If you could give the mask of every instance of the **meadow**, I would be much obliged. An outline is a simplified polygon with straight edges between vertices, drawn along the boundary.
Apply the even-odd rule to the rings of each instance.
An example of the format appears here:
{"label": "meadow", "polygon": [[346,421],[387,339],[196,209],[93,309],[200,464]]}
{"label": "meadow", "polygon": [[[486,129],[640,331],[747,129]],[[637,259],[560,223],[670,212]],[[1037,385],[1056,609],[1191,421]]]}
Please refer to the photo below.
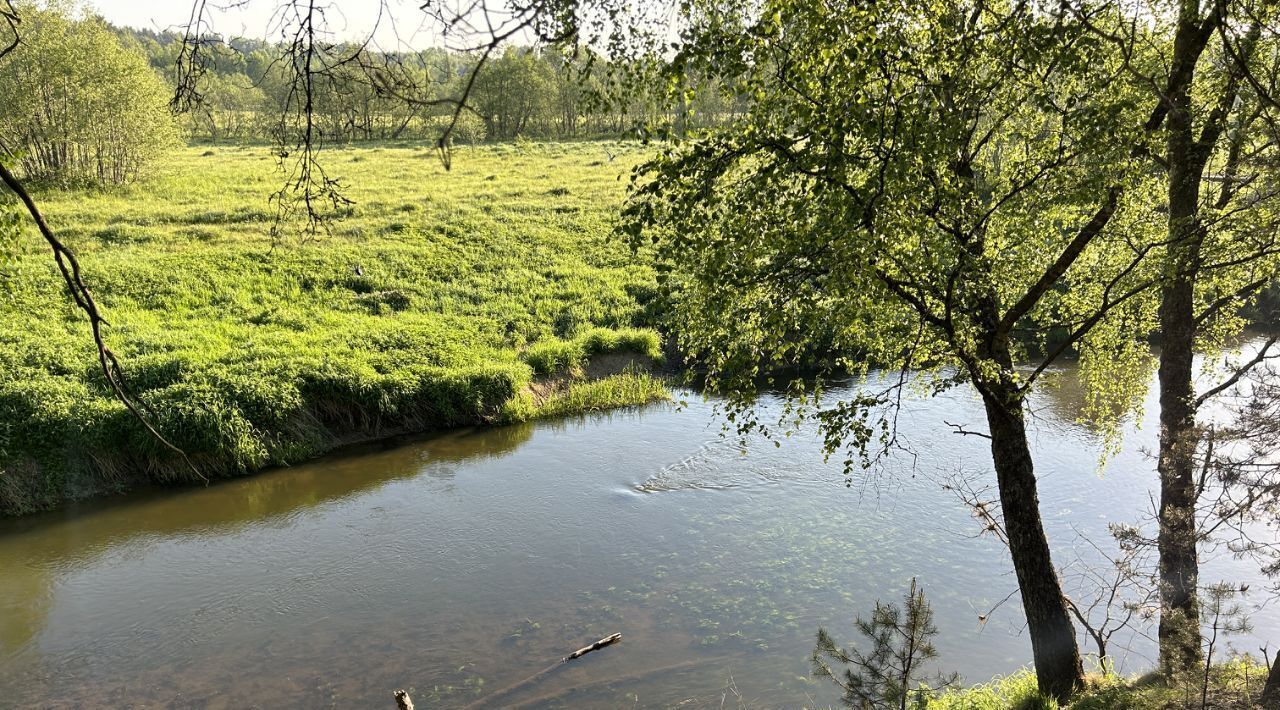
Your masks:
{"label": "meadow", "polygon": [[[611,230],[630,170],[642,151],[635,143],[520,143],[459,149],[448,172],[430,145],[408,144],[328,150],[322,159],[355,203],[327,235],[271,237],[276,212],[269,198],[283,181],[270,147],[189,147],[172,152],[143,180],[121,188],[86,191],[41,190],[36,196],[53,228],[79,256],[89,284],[111,324],[106,337],[124,363],[128,384],[160,430],[191,456],[199,476],[151,437],[110,395],[98,369],[86,320],[68,299],[47,252],[33,230],[24,235],[0,302],[0,515],[21,514],[144,483],[185,483],[297,462],[354,441],[455,426],[512,421],[640,402],[666,396],[662,381],[648,372],[662,354],[656,321],[657,289],[653,270]],[[632,354],[609,369],[589,366],[619,352]]]}

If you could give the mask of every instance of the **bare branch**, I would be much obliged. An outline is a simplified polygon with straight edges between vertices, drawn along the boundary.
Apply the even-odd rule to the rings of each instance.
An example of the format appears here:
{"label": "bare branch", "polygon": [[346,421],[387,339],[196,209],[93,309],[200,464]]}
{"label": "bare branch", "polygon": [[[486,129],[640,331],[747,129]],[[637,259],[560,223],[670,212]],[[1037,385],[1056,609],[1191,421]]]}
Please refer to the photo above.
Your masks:
{"label": "bare branch", "polygon": [[4,45],[0,46],[0,59],[18,47],[20,40],[19,27],[21,20],[12,0],[3,0],[4,4],[0,8],[0,22],[4,27],[4,31],[11,36],[6,41]]}
{"label": "bare branch", "polygon": [[1210,399],[1232,387],[1254,367],[1266,360],[1280,357],[1280,354],[1271,354],[1270,349],[1280,340],[1280,336],[1272,336],[1264,344],[1254,358],[1243,364],[1226,380],[1197,397],[1194,404],[1197,409]]}
{"label": "bare branch", "polygon": [[965,429],[962,425],[943,420],[944,424],[954,429],[953,433],[966,436],[976,436],[984,438],[991,439],[991,435],[983,432],[974,431]]}

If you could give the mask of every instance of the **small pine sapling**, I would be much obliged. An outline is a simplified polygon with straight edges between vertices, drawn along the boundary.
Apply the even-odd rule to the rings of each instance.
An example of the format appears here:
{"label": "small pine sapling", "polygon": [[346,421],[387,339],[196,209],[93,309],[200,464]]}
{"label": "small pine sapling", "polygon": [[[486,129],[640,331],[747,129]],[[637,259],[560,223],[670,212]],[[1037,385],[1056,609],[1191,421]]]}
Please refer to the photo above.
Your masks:
{"label": "small pine sapling", "polygon": [[914,577],[902,606],[877,602],[869,621],[857,617],[855,625],[870,647],[866,652],[854,647],[842,650],[824,629],[819,629],[812,657],[814,676],[829,678],[843,690],[842,699],[847,706],[864,710],[895,708],[923,707],[931,695],[956,683],[957,675],[924,674],[922,669],[939,655],[932,641],[939,631],[933,622],[932,609]]}

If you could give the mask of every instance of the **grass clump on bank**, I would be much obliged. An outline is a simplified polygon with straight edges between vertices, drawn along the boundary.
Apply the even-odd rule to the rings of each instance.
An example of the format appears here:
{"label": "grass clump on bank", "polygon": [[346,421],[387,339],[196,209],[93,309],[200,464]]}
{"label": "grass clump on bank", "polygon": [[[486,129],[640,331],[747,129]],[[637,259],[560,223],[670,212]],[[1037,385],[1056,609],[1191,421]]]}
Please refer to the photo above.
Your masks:
{"label": "grass clump on bank", "polygon": [[505,404],[501,418],[505,422],[520,422],[616,408],[638,403],[660,400],[668,397],[666,383],[661,379],[645,371],[630,370],[604,378],[571,381],[561,387],[551,387],[546,393],[527,389]]}
{"label": "grass clump on bank", "polygon": [[[205,476],[229,476],[312,457],[345,443],[409,431],[525,418],[646,401],[661,395],[658,381],[636,373],[602,383],[571,382],[529,408],[523,399],[540,375],[584,375],[593,359],[624,351],[651,362],[660,352],[652,314],[656,283],[651,269],[610,233],[629,163],[626,146],[584,143],[464,148],[447,175],[428,146],[405,145],[329,151],[326,164],[347,182],[355,205],[328,237],[271,244],[273,217],[268,198],[281,180],[268,147],[187,148],[170,155],[156,174],[136,184],[110,191],[49,191],[37,196],[53,227],[79,255],[90,285],[112,324],[106,336],[123,361],[130,385],[161,431],[187,451]],[[69,302],[51,261],[34,237],[23,240],[0,316],[0,514],[20,514],[141,482],[182,482],[197,477],[144,431],[110,395],[99,373],[86,322]],[[600,160],[606,151],[623,154],[616,163]]]}
{"label": "grass clump on bank", "polygon": [[555,338],[537,343],[523,353],[522,358],[532,369],[536,376],[547,377],[562,374],[581,374],[592,358],[618,352],[627,352],[643,356],[656,365],[662,360],[661,340],[655,331],[642,329],[633,329],[612,330],[600,328],[593,328],[582,335],[568,340]]}

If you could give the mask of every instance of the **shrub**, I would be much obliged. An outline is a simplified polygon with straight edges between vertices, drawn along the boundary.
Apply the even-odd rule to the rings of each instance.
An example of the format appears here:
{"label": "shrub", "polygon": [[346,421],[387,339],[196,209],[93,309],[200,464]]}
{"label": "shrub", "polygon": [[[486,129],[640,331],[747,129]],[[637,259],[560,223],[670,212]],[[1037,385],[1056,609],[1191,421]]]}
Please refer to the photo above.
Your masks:
{"label": "shrub", "polygon": [[830,678],[842,691],[842,699],[846,706],[866,710],[895,708],[903,710],[924,708],[935,693],[954,684],[957,675],[924,675],[923,667],[938,656],[932,641],[939,631],[932,621],[933,610],[913,577],[902,606],[877,602],[870,619],[857,618],[855,626],[863,638],[864,650],[857,647],[841,648],[823,628],[818,629],[816,645],[811,657],[814,676]]}
{"label": "shrub", "polygon": [[177,130],[167,107],[168,90],[141,53],[124,48],[99,18],[74,16],[68,5],[54,4],[43,7],[27,4],[21,7],[23,43],[0,63],[0,143],[15,153],[25,177],[65,184],[124,183],[137,177],[144,166],[177,140]]}

